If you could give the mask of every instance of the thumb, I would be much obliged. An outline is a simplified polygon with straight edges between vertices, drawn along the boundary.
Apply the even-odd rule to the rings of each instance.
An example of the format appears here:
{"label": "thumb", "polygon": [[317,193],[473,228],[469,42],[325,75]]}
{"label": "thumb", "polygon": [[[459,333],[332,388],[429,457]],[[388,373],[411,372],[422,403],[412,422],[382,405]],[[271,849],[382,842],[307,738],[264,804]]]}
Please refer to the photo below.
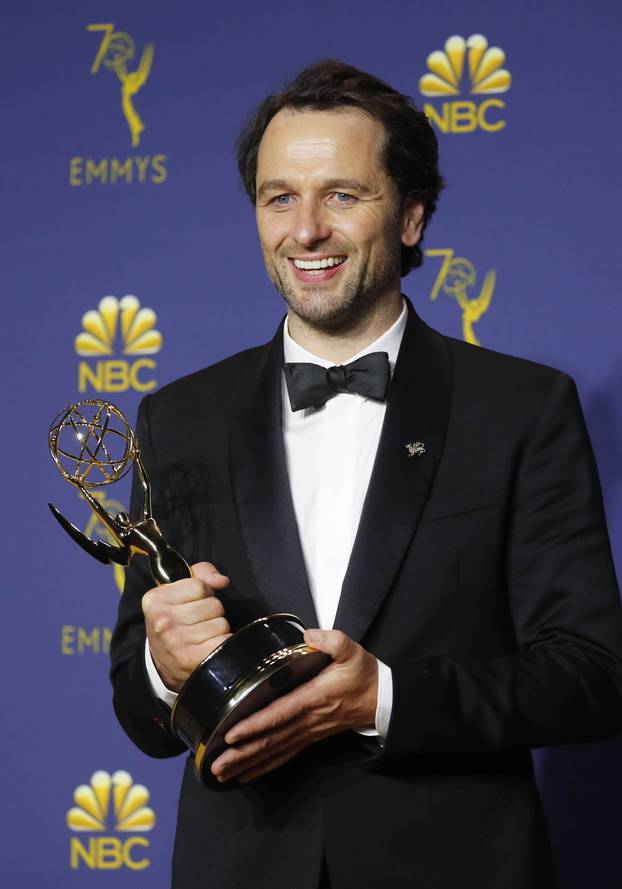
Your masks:
{"label": "thumb", "polygon": [[356,643],[340,630],[329,630],[311,629],[305,631],[304,637],[306,642],[318,650],[329,655],[335,662],[343,662],[352,656],[356,647]]}
{"label": "thumb", "polygon": [[192,576],[204,582],[213,589],[223,589],[229,585],[229,578],[219,572],[217,568],[212,563],[206,562],[200,562],[191,565]]}

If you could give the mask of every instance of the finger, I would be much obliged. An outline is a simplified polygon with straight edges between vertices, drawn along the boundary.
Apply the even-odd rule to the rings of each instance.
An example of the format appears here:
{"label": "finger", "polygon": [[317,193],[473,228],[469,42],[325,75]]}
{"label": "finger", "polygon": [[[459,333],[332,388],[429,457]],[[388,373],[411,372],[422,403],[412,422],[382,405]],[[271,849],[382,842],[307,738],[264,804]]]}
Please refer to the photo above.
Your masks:
{"label": "finger", "polygon": [[174,609],[175,616],[175,620],[178,624],[187,626],[201,623],[225,616],[224,606],[221,601],[215,596],[210,596],[203,599],[196,601],[184,603]]}
{"label": "finger", "polygon": [[192,565],[191,570],[194,577],[200,579],[209,586],[215,589],[222,589],[228,586],[230,582],[228,577],[220,572],[212,563],[206,562],[200,562]]}
{"label": "finger", "polygon": [[189,578],[154,588],[145,593],[142,599],[142,608],[146,616],[172,605],[176,606],[189,602],[199,601],[213,595],[213,591],[201,580],[197,578]]}
{"label": "finger", "polygon": [[277,730],[253,737],[250,741],[240,743],[235,746],[228,747],[214,762],[210,768],[215,775],[226,773],[238,772],[248,767],[258,761],[272,755],[279,750],[292,743],[292,739],[301,735],[305,728],[297,721],[289,723]]}
{"label": "finger", "polygon": [[251,744],[230,748],[213,763],[211,769],[214,775],[219,779],[230,780],[280,756],[283,752],[295,746],[299,749],[312,742],[313,738],[305,733],[304,726],[300,725],[294,730],[290,730],[277,734],[269,733]]}
{"label": "finger", "polygon": [[191,645],[199,645],[212,640],[216,637],[230,635],[230,626],[228,621],[223,617],[219,617],[211,620],[177,628],[173,633],[168,646],[172,649],[178,649],[184,646]]}
{"label": "finger", "polygon": [[318,650],[329,655],[335,662],[339,663],[344,661],[353,656],[357,648],[356,643],[340,630],[329,630],[311,629],[305,631],[304,637],[306,642]]}
{"label": "finger", "polygon": [[307,688],[303,685],[273,702],[261,710],[236,724],[225,736],[226,744],[233,744],[257,735],[274,730],[296,718],[304,712],[312,701]]}

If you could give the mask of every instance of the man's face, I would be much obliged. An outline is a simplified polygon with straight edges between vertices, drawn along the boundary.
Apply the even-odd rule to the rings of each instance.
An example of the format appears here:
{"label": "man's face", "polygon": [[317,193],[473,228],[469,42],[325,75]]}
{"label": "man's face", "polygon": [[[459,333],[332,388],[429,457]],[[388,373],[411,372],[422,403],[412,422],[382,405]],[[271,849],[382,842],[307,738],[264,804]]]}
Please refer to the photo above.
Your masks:
{"label": "man's face", "polygon": [[399,295],[401,243],[413,245],[420,237],[422,205],[412,203],[399,214],[394,186],[382,163],[384,129],[381,123],[358,109],[341,109],[333,112],[283,110],[272,119],[263,137],[258,154],[256,215],[260,240],[268,274],[294,314],[317,329],[342,330],[382,301]]}

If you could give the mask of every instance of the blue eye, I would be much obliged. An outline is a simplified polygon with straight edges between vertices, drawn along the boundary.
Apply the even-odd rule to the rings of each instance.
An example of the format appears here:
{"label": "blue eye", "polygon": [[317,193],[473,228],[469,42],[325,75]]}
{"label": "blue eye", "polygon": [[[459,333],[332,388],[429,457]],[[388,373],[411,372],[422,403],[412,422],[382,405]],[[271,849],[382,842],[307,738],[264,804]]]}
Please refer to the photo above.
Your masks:
{"label": "blue eye", "polygon": [[289,203],[290,195],[288,194],[277,195],[272,202],[278,206],[285,206]]}
{"label": "blue eye", "polygon": [[351,203],[356,199],[348,193],[338,192],[333,194],[337,202],[343,204],[347,204]]}

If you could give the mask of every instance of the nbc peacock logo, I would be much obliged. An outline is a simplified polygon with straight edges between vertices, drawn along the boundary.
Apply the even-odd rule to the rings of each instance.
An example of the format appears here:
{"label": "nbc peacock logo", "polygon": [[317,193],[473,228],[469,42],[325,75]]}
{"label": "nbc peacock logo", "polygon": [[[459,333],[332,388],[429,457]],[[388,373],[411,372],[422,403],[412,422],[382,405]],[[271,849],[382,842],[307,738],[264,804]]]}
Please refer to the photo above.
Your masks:
{"label": "nbc peacock logo", "polygon": [[[128,294],[119,299],[111,295],[103,296],[96,309],[89,310],[82,317],[82,331],[76,336],[74,345],[76,353],[84,358],[96,359],[94,362],[81,361],[78,370],[78,387],[81,394],[91,388],[98,392],[121,392],[131,388],[142,393],[155,388],[156,382],[153,378],[145,379],[146,373],[156,369],[155,359],[140,356],[150,356],[158,353],[162,347],[163,337],[156,328],[157,316],[151,308],[142,307],[136,295]],[[122,354],[132,360],[111,357],[120,350]]]}
{"label": "nbc peacock logo", "polygon": [[[120,770],[110,774],[105,771],[96,771],[91,777],[89,784],[81,784],[75,789],[73,797],[76,805],[67,812],[67,824],[72,832],[92,835],[82,838],[72,835],[70,845],[70,865],[72,869],[86,868],[108,870],[126,867],[132,870],[144,870],[151,862],[143,853],[149,846],[149,841],[139,834],[152,830],[156,821],[154,811],[147,805],[151,796],[144,785],[134,784],[131,775],[126,771]],[[111,830],[121,834],[133,834],[128,838],[108,835]]]}
{"label": "nbc peacock logo", "polygon": [[[480,129],[486,132],[496,132],[505,127],[506,122],[498,116],[505,108],[505,102],[495,96],[509,91],[512,81],[511,73],[504,67],[506,59],[505,51],[496,46],[489,46],[488,40],[482,34],[473,34],[466,39],[458,35],[451,36],[445,41],[444,49],[432,52],[427,59],[428,72],[419,79],[419,90],[425,97],[445,99],[439,108],[431,103],[424,103],[424,111],[433,124],[443,133],[465,133]],[[487,97],[477,101],[452,99],[461,94],[464,82],[468,77],[468,91],[472,96]]]}

